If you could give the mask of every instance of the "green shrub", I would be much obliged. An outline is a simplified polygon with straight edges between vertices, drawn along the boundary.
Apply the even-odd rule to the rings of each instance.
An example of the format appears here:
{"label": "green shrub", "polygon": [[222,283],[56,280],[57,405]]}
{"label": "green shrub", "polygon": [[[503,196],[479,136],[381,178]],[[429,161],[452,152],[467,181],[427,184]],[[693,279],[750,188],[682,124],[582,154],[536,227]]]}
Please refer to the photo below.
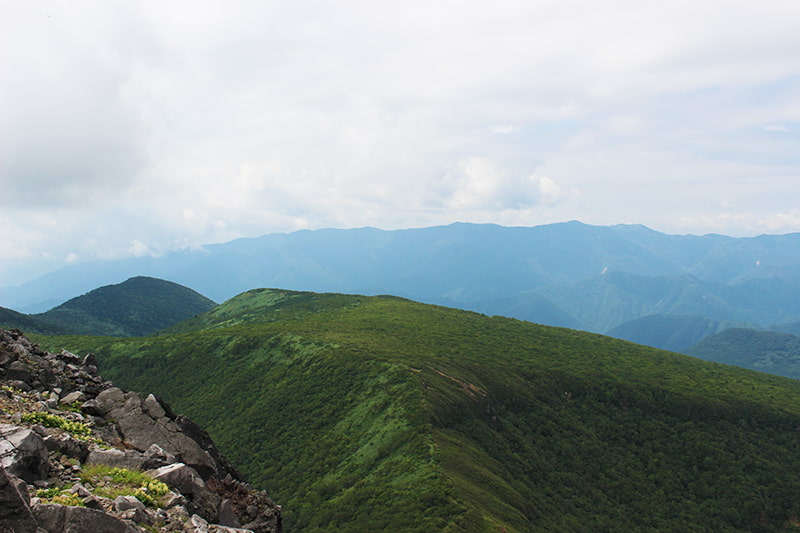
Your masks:
{"label": "green shrub", "polygon": [[71,421],[64,417],[43,412],[32,412],[22,414],[22,421],[26,423],[37,424],[47,427],[63,429],[72,435],[78,438],[85,439],[91,435],[91,430],[87,425],[80,422]]}
{"label": "green shrub", "polygon": [[161,500],[169,491],[168,486],[162,482],[154,479],[143,472],[136,470],[132,470],[104,465],[86,465],[79,476],[83,484],[94,487],[93,491],[95,495],[112,499],[118,496],[134,496],[146,505],[153,507],[160,507]]}

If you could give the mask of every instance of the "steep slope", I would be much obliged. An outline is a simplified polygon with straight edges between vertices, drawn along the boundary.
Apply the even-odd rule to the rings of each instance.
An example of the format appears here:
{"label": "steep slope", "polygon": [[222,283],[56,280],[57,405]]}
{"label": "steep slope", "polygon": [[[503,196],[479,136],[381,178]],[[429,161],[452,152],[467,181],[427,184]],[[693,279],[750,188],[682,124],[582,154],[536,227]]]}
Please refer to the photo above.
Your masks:
{"label": "steep slope", "polygon": [[695,345],[685,350],[684,353],[704,359],[789,377],[800,380],[800,337],[786,333],[739,328],[732,328],[703,339]]}
{"label": "steep slope", "polygon": [[700,316],[660,314],[662,315],[650,315],[624,323],[606,332],[610,336],[653,347],[676,352],[682,352],[706,337],[733,326],[733,324],[721,322]]}
{"label": "steep slope", "polygon": [[154,390],[207,427],[222,449],[257,484],[282,502],[289,531],[666,531],[775,530],[790,526],[800,507],[795,497],[800,487],[797,469],[800,383],[652,349],[607,337],[416,303],[398,298],[286,292],[264,289],[243,294],[161,336],[129,339],[57,338],[46,342],[76,350],[95,350],[104,371],[119,384]]}
{"label": "steep slope", "polygon": [[213,301],[188,288],[172,282],[142,276],[131,278],[120,284],[101,287],[81,296],[72,299],[44,313],[32,316],[37,319],[57,325],[73,333],[82,334],[124,336],[137,336],[149,334],[211,309],[216,305]]}
{"label": "steep slope", "polygon": [[69,329],[48,323],[35,317],[12,310],[0,307],[0,327],[8,329],[19,329],[31,333],[36,333],[48,335],[56,335],[69,333]]}

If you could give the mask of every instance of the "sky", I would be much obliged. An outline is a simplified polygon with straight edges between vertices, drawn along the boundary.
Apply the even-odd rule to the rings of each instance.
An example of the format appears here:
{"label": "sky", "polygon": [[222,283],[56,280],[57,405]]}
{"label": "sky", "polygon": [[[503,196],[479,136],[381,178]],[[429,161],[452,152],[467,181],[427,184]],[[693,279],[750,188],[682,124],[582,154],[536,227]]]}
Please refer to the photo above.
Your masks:
{"label": "sky", "polygon": [[528,226],[575,220],[593,224],[642,224],[665,233],[747,236],[800,232],[800,4],[797,0],[746,2],[696,0],[418,1],[185,1],[0,0],[0,287],[19,283],[61,266],[92,260],[164,254],[172,250],[297,229],[372,227],[395,229],[465,222]]}

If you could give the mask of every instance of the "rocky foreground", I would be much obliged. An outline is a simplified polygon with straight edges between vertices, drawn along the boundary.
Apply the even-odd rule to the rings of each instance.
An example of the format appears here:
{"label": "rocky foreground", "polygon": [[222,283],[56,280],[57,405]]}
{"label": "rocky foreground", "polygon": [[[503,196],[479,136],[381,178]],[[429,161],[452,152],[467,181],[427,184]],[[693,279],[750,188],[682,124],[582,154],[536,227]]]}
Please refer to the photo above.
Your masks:
{"label": "rocky foreground", "polygon": [[204,533],[231,532],[275,533],[281,531],[281,510],[264,492],[252,489],[216,448],[208,435],[189,419],[175,414],[155,396],[123,391],[100,377],[92,354],[82,358],[65,350],[58,354],[45,353],[17,330],[0,330],[0,533],[126,533],[159,531]]}

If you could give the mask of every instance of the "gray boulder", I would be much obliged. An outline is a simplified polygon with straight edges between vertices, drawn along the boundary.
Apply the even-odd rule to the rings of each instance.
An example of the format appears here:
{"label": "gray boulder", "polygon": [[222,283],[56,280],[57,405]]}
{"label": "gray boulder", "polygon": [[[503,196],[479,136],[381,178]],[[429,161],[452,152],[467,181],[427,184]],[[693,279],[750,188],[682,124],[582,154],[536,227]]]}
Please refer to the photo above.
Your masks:
{"label": "gray boulder", "polygon": [[143,533],[142,529],[132,524],[92,508],[64,506],[56,504],[41,504],[33,508],[33,513],[40,527],[49,533]]}
{"label": "gray boulder", "polygon": [[125,393],[115,386],[100,393],[91,407],[96,408],[104,418],[114,420],[118,431],[127,445],[144,453],[152,444],[158,444],[166,453],[174,455],[180,461],[191,466],[205,478],[219,474],[216,462],[209,452],[202,448],[196,441],[185,434],[177,423],[170,417],[168,411],[151,395],[143,399],[141,394],[131,392]]}
{"label": "gray boulder", "polygon": [[37,524],[30,507],[30,500],[27,490],[27,485],[21,480],[7,473],[4,468],[0,465],[0,533],[37,533]]}
{"label": "gray boulder", "polygon": [[42,480],[48,478],[48,450],[42,438],[30,429],[12,425],[0,423],[0,464],[11,474],[31,484],[38,480]]}
{"label": "gray boulder", "polygon": [[218,520],[220,508],[222,501],[221,497],[209,490],[201,476],[191,467],[181,462],[148,471],[151,476],[167,485],[172,489],[178,491],[186,498],[188,507],[213,521]]}

